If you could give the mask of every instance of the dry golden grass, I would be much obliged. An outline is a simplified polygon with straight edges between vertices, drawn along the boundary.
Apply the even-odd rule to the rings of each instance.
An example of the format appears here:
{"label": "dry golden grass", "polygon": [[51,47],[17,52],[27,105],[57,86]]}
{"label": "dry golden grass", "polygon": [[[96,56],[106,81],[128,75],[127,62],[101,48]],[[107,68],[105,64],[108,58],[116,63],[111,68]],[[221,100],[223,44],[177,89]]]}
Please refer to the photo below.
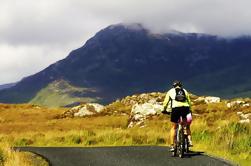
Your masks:
{"label": "dry golden grass", "polygon": [[40,166],[48,166],[48,164],[45,160],[38,156],[34,154],[27,152],[21,152],[15,151],[6,143],[0,143],[0,165],[3,166],[35,166],[39,165]]}
{"label": "dry golden grass", "polygon": [[[0,154],[0,161],[8,158],[10,163],[10,158],[14,162],[20,162],[24,157],[24,164],[28,159],[27,155],[23,156],[23,153],[14,152],[12,151],[8,152],[9,146],[99,146],[152,145],[170,145],[170,139],[168,135],[171,127],[167,116],[162,115],[153,117],[146,121],[144,129],[136,127],[128,129],[127,126],[129,117],[128,112],[128,108],[119,108],[124,106],[119,104],[111,106],[109,112],[100,116],[80,118],[75,118],[57,119],[58,115],[66,111],[66,109],[50,109],[33,105],[12,105],[0,104],[0,140],[2,145],[6,143],[5,150],[1,147]],[[215,155],[232,160],[243,165],[248,165],[247,163],[251,162],[251,124],[238,124],[239,118],[235,112],[242,111],[248,112],[249,107],[241,108],[227,108],[225,102],[217,104],[196,104],[193,109],[197,116],[194,116],[194,120],[191,127],[195,146],[195,150],[202,150]],[[117,110],[118,115],[112,115],[111,114]]]}
{"label": "dry golden grass", "polygon": [[49,109],[41,107],[29,105],[0,105],[0,115],[1,119],[0,124],[0,134],[18,133],[35,132],[59,131],[77,130],[97,128],[114,127],[114,128],[119,127],[126,127],[127,123],[128,116],[115,116],[111,118],[107,118],[108,116],[89,117],[83,118],[75,118],[73,119],[69,118],[63,119],[59,119],[55,118],[58,114],[62,114],[66,109]]}

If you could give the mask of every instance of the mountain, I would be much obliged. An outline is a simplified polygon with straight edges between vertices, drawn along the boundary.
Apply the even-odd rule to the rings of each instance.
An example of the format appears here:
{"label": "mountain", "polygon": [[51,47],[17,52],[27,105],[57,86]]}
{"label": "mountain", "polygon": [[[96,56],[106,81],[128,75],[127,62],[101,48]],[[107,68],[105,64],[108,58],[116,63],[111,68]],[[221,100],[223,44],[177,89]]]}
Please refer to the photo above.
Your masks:
{"label": "mountain", "polygon": [[[251,96],[251,79],[250,75],[251,67],[251,39],[248,35],[236,38],[224,38],[206,34],[184,33],[179,32],[162,34],[154,34],[139,24],[125,25],[119,24],[117,25],[112,25],[98,32],[95,36],[90,39],[81,47],[71,52],[66,58],[55,63],[40,72],[25,78],[18,83],[13,87],[6,89],[0,91],[0,102],[5,102],[9,103],[18,102],[28,102],[40,95],[40,101],[45,97],[41,91],[46,88],[52,83],[59,80],[64,81],[71,87],[93,89],[84,93],[76,93],[77,97],[81,97],[94,98],[97,102],[105,103],[118,98],[136,93],[155,91],[164,91],[170,87],[170,83],[176,79],[183,81],[186,88],[193,93],[200,95],[213,95],[223,97]],[[70,96],[75,97],[73,92]]]}
{"label": "mountain", "polygon": [[10,84],[6,84],[0,85],[0,90],[7,89],[12,87],[16,85],[16,83],[8,83]]}

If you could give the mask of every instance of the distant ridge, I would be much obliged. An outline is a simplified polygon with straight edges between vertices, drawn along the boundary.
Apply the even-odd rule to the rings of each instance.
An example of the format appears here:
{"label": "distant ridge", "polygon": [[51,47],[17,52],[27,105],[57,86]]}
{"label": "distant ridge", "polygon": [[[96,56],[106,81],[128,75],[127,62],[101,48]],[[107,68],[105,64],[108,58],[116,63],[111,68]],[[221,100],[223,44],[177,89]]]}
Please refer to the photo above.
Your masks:
{"label": "distant ridge", "polygon": [[6,84],[0,85],[0,90],[7,89],[12,87],[16,85],[18,83],[8,83],[10,84]]}

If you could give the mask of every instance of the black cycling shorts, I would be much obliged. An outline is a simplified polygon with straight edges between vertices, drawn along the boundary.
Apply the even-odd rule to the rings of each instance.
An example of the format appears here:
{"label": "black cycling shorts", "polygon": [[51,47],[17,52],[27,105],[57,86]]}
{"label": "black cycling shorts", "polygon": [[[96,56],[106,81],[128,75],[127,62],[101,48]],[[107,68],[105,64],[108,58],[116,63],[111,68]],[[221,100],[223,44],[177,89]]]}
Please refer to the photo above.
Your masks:
{"label": "black cycling shorts", "polygon": [[191,113],[190,112],[190,108],[188,107],[175,107],[177,108],[172,108],[171,117],[171,122],[175,123],[179,123],[178,122],[180,118],[181,115],[183,119],[186,118],[187,114]]}

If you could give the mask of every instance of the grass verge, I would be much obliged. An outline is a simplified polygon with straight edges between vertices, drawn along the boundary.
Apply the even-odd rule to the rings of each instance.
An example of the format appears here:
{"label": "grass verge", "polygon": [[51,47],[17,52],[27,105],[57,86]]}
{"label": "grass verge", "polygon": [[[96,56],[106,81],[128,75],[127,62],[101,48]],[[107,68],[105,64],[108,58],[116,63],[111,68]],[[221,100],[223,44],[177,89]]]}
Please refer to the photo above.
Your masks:
{"label": "grass verge", "polygon": [[0,166],[47,166],[49,165],[44,159],[39,156],[35,155],[35,154],[27,152],[22,152],[14,151],[9,145],[5,143],[1,143],[0,154]]}

